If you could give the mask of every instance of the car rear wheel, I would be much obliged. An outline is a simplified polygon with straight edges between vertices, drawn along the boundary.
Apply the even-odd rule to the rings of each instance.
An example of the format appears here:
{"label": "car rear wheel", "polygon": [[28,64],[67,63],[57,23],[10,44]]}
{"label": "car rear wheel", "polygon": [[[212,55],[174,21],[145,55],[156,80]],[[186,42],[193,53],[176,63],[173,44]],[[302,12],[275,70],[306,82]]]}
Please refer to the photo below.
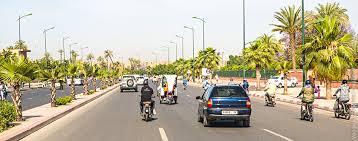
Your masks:
{"label": "car rear wheel", "polygon": [[250,127],[250,119],[245,120],[243,122],[243,126],[246,127]]}
{"label": "car rear wheel", "polygon": [[210,127],[211,125],[211,123],[206,117],[205,115],[203,118],[203,123],[204,127]]}

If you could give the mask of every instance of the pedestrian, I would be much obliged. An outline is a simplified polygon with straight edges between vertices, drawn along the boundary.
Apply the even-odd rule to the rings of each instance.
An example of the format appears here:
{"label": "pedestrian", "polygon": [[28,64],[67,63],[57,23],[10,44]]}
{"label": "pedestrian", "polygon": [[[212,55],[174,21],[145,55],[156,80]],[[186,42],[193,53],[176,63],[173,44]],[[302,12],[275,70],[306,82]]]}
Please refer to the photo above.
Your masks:
{"label": "pedestrian", "polygon": [[315,87],[315,94],[317,95],[317,99],[320,99],[320,87],[321,86],[317,85]]}
{"label": "pedestrian", "polygon": [[216,83],[218,83],[219,79],[219,78],[218,74],[215,75]]}
{"label": "pedestrian", "polygon": [[0,82],[0,90],[1,100],[6,100],[7,94],[7,86],[2,82]]}

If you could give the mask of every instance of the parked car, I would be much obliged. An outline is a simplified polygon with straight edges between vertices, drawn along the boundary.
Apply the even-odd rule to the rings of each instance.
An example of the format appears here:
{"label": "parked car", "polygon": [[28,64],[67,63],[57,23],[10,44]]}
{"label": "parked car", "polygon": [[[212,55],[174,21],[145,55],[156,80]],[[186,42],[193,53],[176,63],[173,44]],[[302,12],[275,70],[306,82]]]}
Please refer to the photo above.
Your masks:
{"label": "parked car", "polygon": [[122,78],[122,80],[120,84],[120,89],[122,93],[125,90],[135,90],[133,91],[138,92],[138,88],[136,78],[134,75],[123,75]]}
{"label": "parked car", "polygon": [[[284,86],[284,77],[282,76],[273,76],[275,77],[271,77],[268,81],[275,84],[278,88],[283,88]],[[291,77],[287,79],[287,85],[290,87],[296,87],[298,83],[298,81],[296,77]]]}
{"label": "parked car", "polygon": [[219,120],[232,120],[238,123],[241,121],[243,122],[243,126],[248,127],[250,126],[251,106],[250,99],[245,91],[241,86],[237,85],[214,85],[207,89],[202,96],[198,96],[195,98],[199,101],[198,112],[198,122],[202,122],[205,127],[211,126],[214,121]]}
{"label": "parked car", "polygon": [[[75,86],[79,86],[84,84],[84,80],[81,78],[74,78],[74,84]],[[67,78],[67,85],[69,85],[70,87],[71,83],[71,79],[69,78]]]}
{"label": "parked car", "polygon": [[143,85],[145,78],[143,76],[139,76],[138,78],[137,76],[137,84],[139,85]]}

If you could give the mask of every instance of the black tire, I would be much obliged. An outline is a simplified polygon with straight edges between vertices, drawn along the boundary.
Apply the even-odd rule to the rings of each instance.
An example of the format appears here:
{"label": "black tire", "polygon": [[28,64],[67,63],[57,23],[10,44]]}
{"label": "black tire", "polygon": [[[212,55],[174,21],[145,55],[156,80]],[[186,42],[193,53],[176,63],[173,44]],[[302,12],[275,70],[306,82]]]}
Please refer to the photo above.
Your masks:
{"label": "black tire", "polygon": [[174,104],[177,104],[177,97],[174,97]]}
{"label": "black tire", "polygon": [[314,121],[314,119],[313,115],[311,115],[309,121],[312,122]]}
{"label": "black tire", "polygon": [[283,86],[281,83],[277,86],[280,88],[284,87]]}
{"label": "black tire", "polygon": [[243,126],[246,127],[250,127],[250,119],[247,119],[243,121]]}
{"label": "black tire", "polygon": [[203,118],[203,126],[206,127],[210,127],[211,125],[211,121],[209,121],[206,117],[205,115]]}
{"label": "black tire", "polygon": [[120,91],[121,92],[123,92],[122,88]]}
{"label": "black tire", "polygon": [[346,114],[345,117],[346,120],[350,120],[351,115],[351,111],[352,110],[348,109]]}
{"label": "black tire", "polygon": [[335,118],[339,118],[340,116],[340,115],[336,109],[334,112]]}
{"label": "black tire", "polygon": [[303,109],[301,105],[301,111],[300,116],[301,114],[300,120],[304,120],[305,118],[305,111]]}
{"label": "black tire", "polygon": [[138,92],[138,88],[137,89],[136,87],[135,92]]}

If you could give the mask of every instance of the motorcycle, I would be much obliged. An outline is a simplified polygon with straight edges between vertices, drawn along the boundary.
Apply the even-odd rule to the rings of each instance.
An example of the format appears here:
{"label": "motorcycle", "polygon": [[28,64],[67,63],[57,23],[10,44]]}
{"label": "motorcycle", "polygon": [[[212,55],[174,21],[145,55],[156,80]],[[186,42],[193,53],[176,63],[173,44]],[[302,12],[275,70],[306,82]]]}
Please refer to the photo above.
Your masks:
{"label": "motorcycle", "polygon": [[276,103],[275,100],[275,96],[270,96],[270,95],[266,93],[265,98],[266,106],[268,106],[275,107]]}
{"label": "motorcycle", "polygon": [[[337,108],[334,109],[334,113],[336,118],[340,118],[340,116],[346,117],[344,118],[347,120],[349,120],[351,116],[351,104],[345,103],[338,103]],[[337,96],[337,100],[338,102],[338,98]]]}
{"label": "motorcycle", "polygon": [[313,106],[312,104],[302,103],[301,106],[301,118],[299,119],[304,120],[310,120],[308,121],[312,122],[314,121],[313,114]]}
{"label": "motorcycle", "polygon": [[147,122],[151,120],[153,115],[152,111],[151,102],[149,101],[147,102],[143,102],[143,110],[144,112],[142,113],[143,119]]}
{"label": "motorcycle", "polygon": [[185,91],[187,88],[188,83],[187,85],[187,83],[183,83],[183,87]]}

